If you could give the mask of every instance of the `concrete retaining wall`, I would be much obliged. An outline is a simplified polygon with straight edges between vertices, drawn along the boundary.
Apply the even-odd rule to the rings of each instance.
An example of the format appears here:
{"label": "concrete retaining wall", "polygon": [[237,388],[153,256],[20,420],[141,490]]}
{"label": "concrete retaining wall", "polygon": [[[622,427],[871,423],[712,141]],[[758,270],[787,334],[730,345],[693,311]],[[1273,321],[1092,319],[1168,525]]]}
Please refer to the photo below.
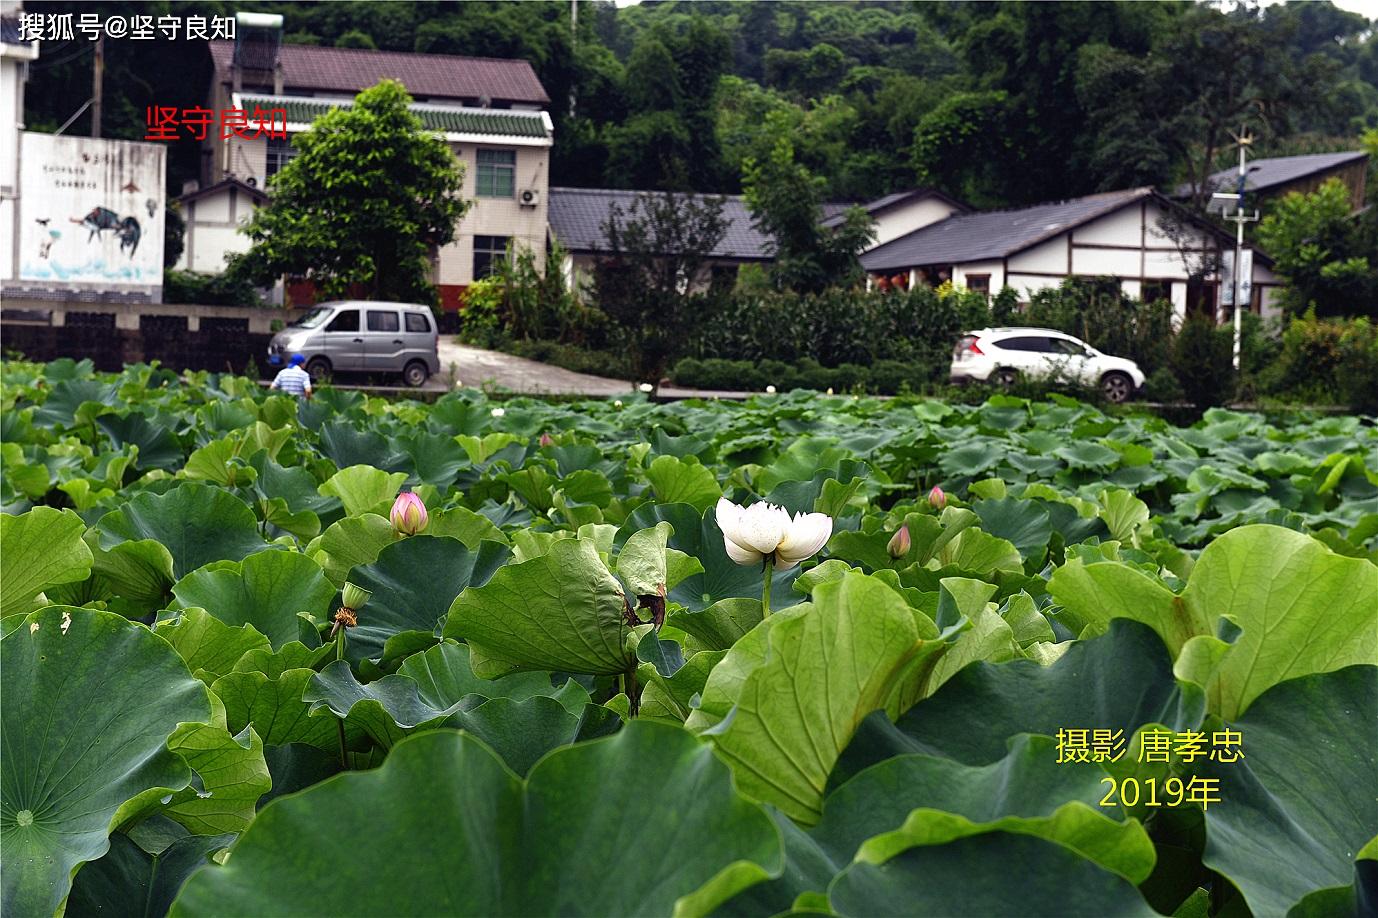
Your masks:
{"label": "concrete retaining wall", "polygon": [[60,357],[91,358],[99,370],[117,371],[126,363],[158,361],[171,369],[244,370],[251,362],[262,368],[266,366],[266,347],[274,332],[274,322],[289,323],[297,313],[291,310],[201,306],[34,300],[6,296],[0,304],[0,343],[6,351],[17,351],[30,360],[46,361]]}

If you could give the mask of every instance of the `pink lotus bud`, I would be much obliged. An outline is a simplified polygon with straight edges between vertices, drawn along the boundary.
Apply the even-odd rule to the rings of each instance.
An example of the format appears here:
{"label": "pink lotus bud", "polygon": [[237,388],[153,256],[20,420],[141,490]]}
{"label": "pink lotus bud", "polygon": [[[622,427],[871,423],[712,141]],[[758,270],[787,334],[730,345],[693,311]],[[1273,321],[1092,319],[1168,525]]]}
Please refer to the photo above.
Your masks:
{"label": "pink lotus bud", "polygon": [[928,494],[927,498],[931,506],[938,510],[942,510],[945,507],[947,499],[945,494],[941,488],[935,485]]}
{"label": "pink lotus bud", "polygon": [[428,524],[428,513],[422,500],[413,492],[407,491],[399,494],[390,512],[390,519],[395,532],[407,535],[414,535],[424,530]]}
{"label": "pink lotus bud", "polygon": [[547,433],[543,433],[539,439],[539,447],[546,447],[554,445],[554,439]]}
{"label": "pink lotus bud", "polygon": [[896,532],[887,545],[887,550],[891,557],[898,559],[904,557],[909,551],[911,547],[911,537],[906,524]]}

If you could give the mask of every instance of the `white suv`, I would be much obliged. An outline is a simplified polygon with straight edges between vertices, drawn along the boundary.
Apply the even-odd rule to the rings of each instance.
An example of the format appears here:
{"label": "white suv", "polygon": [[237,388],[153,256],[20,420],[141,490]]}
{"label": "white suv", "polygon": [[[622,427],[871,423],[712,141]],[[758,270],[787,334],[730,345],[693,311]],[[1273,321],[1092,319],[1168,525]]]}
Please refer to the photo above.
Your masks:
{"label": "white suv", "polygon": [[952,382],[991,381],[1008,386],[1022,377],[1034,380],[1061,381],[1087,386],[1099,386],[1111,402],[1124,402],[1144,386],[1145,375],[1134,361],[1104,354],[1074,337],[1052,329],[1021,327],[998,327],[969,332],[961,338],[954,349],[950,374]]}

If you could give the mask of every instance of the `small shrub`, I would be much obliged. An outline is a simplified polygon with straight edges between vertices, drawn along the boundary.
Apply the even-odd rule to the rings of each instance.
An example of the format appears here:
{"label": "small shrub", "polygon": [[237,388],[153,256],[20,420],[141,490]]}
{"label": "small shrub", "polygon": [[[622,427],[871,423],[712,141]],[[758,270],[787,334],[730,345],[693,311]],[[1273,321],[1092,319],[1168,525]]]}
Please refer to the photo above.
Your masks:
{"label": "small shrub", "polygon": [[1378,415],[1378,328],[1365,318],[1359,318],[1350,323],[1339,342],[1338,392],[1344,403],[1353,411],[1357,413]]}
{"label": "small shrub", "polygon": [[169,270],[164,270],[163,291],[163,302],[174,304],[261,307],[266,305],[262,297],[252,283],[227,273],[215,275]]}
{"label": "small shrub", "polygon": [[1217,326],[1209,317],[1195,316],[1184,323],[1173,344],[1171,366],[1186,399],[1199,408],[1204,408],[1222,405],[1233,396],[1235,379],[1232,365],[1233,343],[1231,330]]}
{"label": "small shrub", "polygon": [[1146,400],[1162,403],[1173,403],[1181,401],[1186,397],[1182,386],[1170,370],[1166,367],[1160,367],[1149,374],[1145,382],[1144,393]]}

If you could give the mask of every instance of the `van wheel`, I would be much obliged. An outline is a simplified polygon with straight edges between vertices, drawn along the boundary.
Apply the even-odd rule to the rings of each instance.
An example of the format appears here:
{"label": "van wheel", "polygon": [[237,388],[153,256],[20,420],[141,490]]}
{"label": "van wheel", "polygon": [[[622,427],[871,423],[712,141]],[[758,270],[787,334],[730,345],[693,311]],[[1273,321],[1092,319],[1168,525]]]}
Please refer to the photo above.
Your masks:
{"label": "van wheel", "polygon": [[330,361],[324,357],[314,357],[306,364],[306,369],[311,378],[313,384],[320,384],[326,382],[331,372],[332,367]]}
{"label": "van wheel", "polygon": [[1107,400],[1118,405],[1128,400],[1133,391],[1132,381],[1128,375],[1118,372],[1106,373],[1101,382],[1102,390]]}
{"label": "van wheel", "polygon": [[413,388],[422,386],[429,377],[429,372],[425,364],[420,361],[411,361],[405,367],[402,375],[405,384]]}
{"label": "van wheel", "polygon": [[1006,388],[1014,386],[1019,380],[1019,374],[1017,370],[1006,368],[1001,368],[996,371],[994,375],[994,381],[999,385]]}

